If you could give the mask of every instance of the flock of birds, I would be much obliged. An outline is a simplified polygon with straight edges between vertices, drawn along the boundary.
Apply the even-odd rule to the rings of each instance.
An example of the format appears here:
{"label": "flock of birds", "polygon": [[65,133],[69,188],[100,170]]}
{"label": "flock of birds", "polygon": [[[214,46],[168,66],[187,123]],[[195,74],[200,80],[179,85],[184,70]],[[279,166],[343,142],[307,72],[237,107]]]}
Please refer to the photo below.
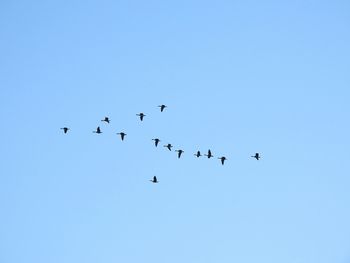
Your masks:
{"label": "flock of birds", "polygon": [[[120,132],[116,134],[120,136],[121,140],[124,141],[125,137],[127,134],[124,132]],[[181,158],[181,156],[184,152],[184,150],[180,149],[179,149],[174,151],[178,153],[177,154],[178,158]],[[214,157],[209,148],[208,153],[203,155],[209,159],[213,157]],[[146,115],[145,114],[141,112],[142,113],[136,114],[140,119],[140,121],[144,121],[143,120]],[[158,138],[153,138],[154,143],[155,147],[158,147],[158,145],[161,140]],[[224,164],[227,159],[225,156],[222,156],[217,158],[221,160],[221,164],[224,165]],[[173,145],[169,143],[163,146],[168,149],[170,151],[172,151]],[[100,126],[98,126],[94,132],[93,130],[93,133],[100,134],[102,133]],[[100,121],[107,123],[108,125],[110,122],[109,116],[104,118]],[[259,153],[255,153],[256,154],[250,157],[257,159],[255,160],[259,160],[261,157]],[[167,106],[163,104],[158,106],[159,108],[162,113]],[[66,127],[62,127],[64,128],[61,128],[66,135],[70,129],[70,128]],[[156,176],[154,176],[152,180],[149,180],[153,183],[157,183],[160,181],[158,181]],[[194,155],[198,158],[202,156],[201,152],[197,151]]]}

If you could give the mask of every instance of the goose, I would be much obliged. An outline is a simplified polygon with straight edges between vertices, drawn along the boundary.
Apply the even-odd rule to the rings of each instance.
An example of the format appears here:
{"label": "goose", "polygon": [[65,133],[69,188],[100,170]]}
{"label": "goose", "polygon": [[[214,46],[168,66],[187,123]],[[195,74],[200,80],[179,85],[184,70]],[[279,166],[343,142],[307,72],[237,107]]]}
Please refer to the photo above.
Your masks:
{"label": "goose", "polygon": [[65,134],[68,132],[69,128],[68,127],[65,127],[61,128]]}
{"label": "goose", "polygon": [[152,180],[148,180],[151,181],[153,183],[158,183],[159,181],[158,182],[156,175],[155,177],[154,175]]}
{"label": "goose", "polygon": [[200,152],[201,151],[196,151],[198,152],[194,154],[198,159],[201,155],[202,156]]}
{"label": "goose", "polygon": [[107,117],[106,117],[102,120],[100,121],[105,122],[109,124],[110,123],[110,119]]}
{"label": "goose", "polygon": [[102,133],[99,126],[98,126],[95,132],[94,130],[93,133],[101,134]]}
{"label": "goose", "polygon": [[250,156],[256,159],[257,160],[259,160],[261,157],[259,153],[255,153],[255,155],[254,156]]}
{"label": "goose", "polygon": [[147,116],[143,113],[140,113],[135,115],[139,116],[141,121],[143,121],[144,116]]}
{"label": "goose", "polygon": [[167,148],[168,148],[168,149],[170,152],[172,147],[173,147],[170,143],[166,145],[163,146]]}
{"label": "goose", "polygon": [[212,155],[210,148],[208,151],[208,152],[209,153],[204,155],[207,156],[210,160],[210,158],[215,156]]}
{"label": "goose", "polygon": [[151,140],[154,140],[155,144],[156,148],[157,147],[159,142],[160,142],[160,139],[156,138]]}
{"label": "goose", "polygon": [[221,157],[217,158],[221,160],[222,165],[224,165],[225,160],[227,160],[227,158],[223,156]]}
{"label": "goose", "polygon": [[158,106],[159,108],[160,106],[160,110],[162,113],[167,106],[163,104]]}
{"label": "goose", "polygon": [[121,140],[123,141],[125,136],[128,135],[126,133],[122,132],[118,133],[117,134],[121,136]]}
{"label": "goose", "polygon": [[179,159],[184,151],[180,149],[175,151],[178,152],[178,157]]}

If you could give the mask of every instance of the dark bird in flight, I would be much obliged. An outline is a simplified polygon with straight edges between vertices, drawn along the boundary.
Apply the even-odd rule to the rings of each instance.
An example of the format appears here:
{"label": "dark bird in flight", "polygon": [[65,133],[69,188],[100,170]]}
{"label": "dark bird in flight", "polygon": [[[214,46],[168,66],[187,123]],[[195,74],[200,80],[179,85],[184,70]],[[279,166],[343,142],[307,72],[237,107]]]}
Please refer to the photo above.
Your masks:
{"label": "dark bird in flight", "polygon": [[149,180],[153,183],[158,183],[157,177],[155,176],[154,175],[152,180]]}
{"label": "dark bird in flight", "polygon": [[227,160],[227,158],[223,156],[219,158],[217,158],[221,160],[222,165],[224,165],[225,160]]}
{"label": "dark bird in flight", "polygon": [[159,106],[162,113],[164,110],[167,106],[163,104],[158,106],[158,108]]}
{"label": "dark bird in flight", "polygon": [[168,149],[170,152],[172,147],[173,147],[170,143],[166,145],[163,146],[167,148],[168,148]]}
{"label": "dark bird in flight", "polygon": [[93,133],[101,134],[102,133],[99,126],[98,126],[95,132],[94,130]]}
{"label": "dark bird in flight", "polygon": [[140,113],[135,115],[139,116],[141,121],[143,121],[144,116],[147,116],[143,113]]}
{"label": "dark bird in flight", "polygon": [[210,149],[209,148],[208,152],[209,153],[204,155],[207,156],[209,158],[214,157],[212,154]]}
{"label": "dark bird in flight", "polygon": [[178,152],[178,157],[179,159],[184,151],[180,149],[175,151]]}
{"label": "dark bird in flight", "polygon": [[103,122],[110,123],[110,119],[107,117],[106,117],[102,120],[101,121]]}
{"label": "dark bird in flight", "polygon": [[254,156],[250,156],[256,159],[257,160],[259,160],[261,157],[259,153],[255,153],[255,155]]}
{"label": "dark bird in flight", "polygon": [[121,136],[121,140],[123,141],[125,136],[128,135],[126,133],[122,132],[118,133],[117,134]]}
{"label": "dark bird in flight", "polygon": [[160,139],[156,138],[151,140],[154,140],[155,144],[156,148],[157,147],[160,141]]}
{"label": "dark bird in flight", "polygon": [[68,132],[69,128],[68,127],[65,127],[61,128],[65,134]]}
{"label": "dark bird in flight", "polygon": [[194,154],[197,158],[201,156],[201,155],[200,151],[196,151],[198,152]]}

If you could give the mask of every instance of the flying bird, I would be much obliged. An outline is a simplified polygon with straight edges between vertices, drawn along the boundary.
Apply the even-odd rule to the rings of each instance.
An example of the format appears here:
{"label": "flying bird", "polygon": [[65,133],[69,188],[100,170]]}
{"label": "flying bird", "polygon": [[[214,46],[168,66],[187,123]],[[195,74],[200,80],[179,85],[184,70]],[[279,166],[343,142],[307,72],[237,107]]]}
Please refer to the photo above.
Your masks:
{"label": "flying bird", "polygon": [[143,121],[144,116],[147,116],[143,113],[140,113],[135,115],[139,116],[141,121]]}
{"label": "flying bird", "polygon": [[102,120],[100,121],[105,122],[109,124],[110,123],[110,119],[107,117],[106,117]]}
{"label": "flying bird", "polygon": [[210,148],[208,151],[208,152],[209,153],[204,155],[207,156],[210,160],[210,158],[215,156],[212,155]]}
{"label": "flying bird", "polygon": [[128,135],[126,133],[122,132],[118,133],[117,134],[121,136],[121,140],[123,141],[125,136]]}
{"label": "flying bird", "polygon": [[167,106],[163,104],[158,106],[158,108],[159,106],[162,113],[164,110]]}
{"label": "flying bird", "polygon": [[227,158],[223,156],[221,157],[217,158],[221,160],[222,165],[224,165],[225,160],[227,160]]}
{"label": "flying bird", "polygon": [[151,139],[155,142],[155,146],[157,147],[160,141],[160,139],[156,138],[155,139]]}
{"label": "flying bird", "polygon": [[168,149],[170,152],[172,147],[173,147],[170,143],[166,145],[163,146],[167,148],[168,148]]}
{"label": "flying bird", "polygon": [[177,153],[178,151],[178,157],[179,159],[184,151],[180,149],[181,150],[176,150]]}
{"label": "flying bird", "polygon": [[154,175],[152,180],[148,180],[151,181],[153,183],[158,183],[157,177],[155,176]]}
{"label": "flying bird", "polygon": [[68,127],[65,127],[61,128],[65,134],[68,132],[69,128]]}
{"label": "flying bird", "polygon": [[198,152],[194,154],[197,158],[201,156],[201,155],[200,151],[196,151]]}
{"label": "flying bird", "polygon": [[261,157],[259,153],[255,153],[255,155],[254,156],[250,156],[256,159],[257,160],[259,160]]}
{"label": "flying bird", "polygon": [[102,133],[99,126],[98,126],[95,132],[94,130],[93,133],[101,134]]}

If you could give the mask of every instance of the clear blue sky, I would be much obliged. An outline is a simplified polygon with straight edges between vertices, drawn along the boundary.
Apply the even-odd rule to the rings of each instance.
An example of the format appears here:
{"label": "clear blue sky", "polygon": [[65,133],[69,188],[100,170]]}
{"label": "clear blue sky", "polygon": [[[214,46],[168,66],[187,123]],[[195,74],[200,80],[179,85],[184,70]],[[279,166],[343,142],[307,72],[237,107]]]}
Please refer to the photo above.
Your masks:
{"label": "clear blue sky", "polygon": [[[350,263],[350,171],[349,166],[350,102],[350,1],[271,1],[47,1],[4,1],[0,5],[0,115],[1,119],[0,214],[0,263],[96,263],[134,262],[171,263],[233,263]],[[182,159],[162,147],[155,148],[152,141],[155,136],[185,151]],[[217,159],[194,158],[193,154],[198,149],[204,151],[211,148],[215,157],[224,155],[229,159],[223,167]],[[123,143],[115,133],[121,130],[129,134]],[[259,151],[263,158],[258,162],[249,156]],[[91,133],[99,124],[104,132],[100,135]],[[163,103],[169,106],[163,114],[156,106]],[[105,115],[111,118],[110,126],[100,122]],[[140,111],[147,115],[142,123],[136,117]],[[64,125],[72,130],[65,136],[60,129]],[[148,182],[155,175],[159,178],[159,185]]]}

